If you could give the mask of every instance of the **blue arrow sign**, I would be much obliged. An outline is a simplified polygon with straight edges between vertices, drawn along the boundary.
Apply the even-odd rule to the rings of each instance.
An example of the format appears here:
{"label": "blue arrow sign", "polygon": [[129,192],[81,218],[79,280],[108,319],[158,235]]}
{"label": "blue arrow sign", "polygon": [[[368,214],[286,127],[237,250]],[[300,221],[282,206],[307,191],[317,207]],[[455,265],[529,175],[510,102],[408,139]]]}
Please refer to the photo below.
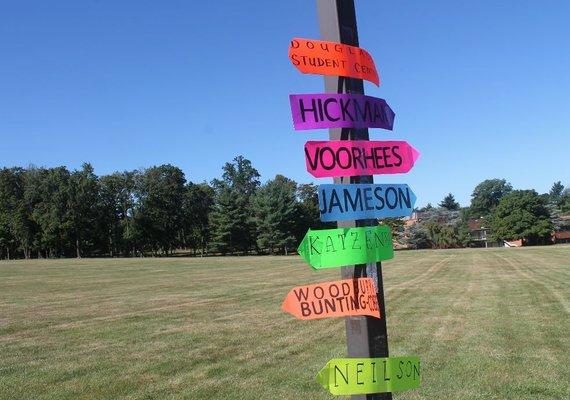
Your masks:
{"label": "blue arrow sign", "polygon": [[370,219],[408,216],[412,214],[416,197],[407,184],[324,184],[319,186],[318,191],[321,221],[325,222],[361,219]]}

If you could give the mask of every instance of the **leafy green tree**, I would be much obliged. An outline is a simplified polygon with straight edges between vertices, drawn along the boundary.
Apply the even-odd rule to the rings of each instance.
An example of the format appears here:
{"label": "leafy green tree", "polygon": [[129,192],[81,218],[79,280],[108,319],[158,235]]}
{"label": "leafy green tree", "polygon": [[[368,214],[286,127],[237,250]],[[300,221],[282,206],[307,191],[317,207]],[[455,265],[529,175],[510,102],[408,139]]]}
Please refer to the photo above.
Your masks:
{"label": "leafy green tree", "polygon": [[251,162],[242,156],[238,156],[231,162],[226,163],[223,168],[222,179],[215,179],[211,182],[215,192],[213,209],[210,215],[210,224],[212,228],[212,248],[224,254],[238,251],[247,252],[256,246],[255,233],[255,224],[252,217],[253,213],[251,199],[260,184],[258,171],[252,166]]}
{"label": "leafy green tree", "polygon": [[20,188],[21,192],[18,196],[18,207],[13,215],[12,224],[12,231],[18,242],[19,249],[23,254],[26,259],[31,258],[33,252],[37,252],[40,257],[41,229],[38,223],[34,220],[34,210],[41,201],[40,188],[43,177],[46,173],[45,169],[38,168],[34,166],[30,166],[26,170],[22,170],[18,175],[20,182]]}
{"label": "leafy green tree", "polygon": [[135,203],[135,172],[124,171],[126,172],[116,172],[110,175],[100,177],[100,217],[102,226],[102,231],[106,238],[106,247],[111,257],[121,254],[126,255],[131,251],[133,246],[132,239],[132,228]]}
{"label": "leafy green tree", "polygon": [[327,227],[333,227],[335,223],[323,223],[320,219],[320,213],[319,208],[317,186],[311,183],[309,184],[298,184],[296,196],[297,200],[296,204],[297,210],[297,216],[295,220],[295,226],[294,233],[297,246],[302,240],[309,228],[316,229]]}
{"label": "leafy green tree", "polygon": [[492,236],[497,240],[514,240],[523,239],[529,244],[546,243],[549,239],[553,228],[547,208],[544,200],[539,196],[535,190],[515,190],[503,197],[493,212],[489,221],[492,232]]}
{"label": "leafy green tree", "polygon": [[183,207],[186,193],[184,173],[177,167],[168,164],[149,168],[135,175],[135,193],[138,201],[134,211],[134,222],[133,226],[135,239],[142,250],[150,250],[154,255],[160,252],[168,254],[178,247],[181,230],[184,222]]}
{"label": "leafy green tree", "polygon": [[206,183],[197,184],[189,183],[186,189],[185,200],[183,205],[184,221],[183,235],[184,239],[184,243],[186,247],[190,246],[195,251],[199,249],[202,256],[206,250],[210,239],[210,230],[209,219],[214,201],[214,189]]}
{"label": "leafy green tree", "polygon": [[5,258],[9,259],[15,256],[17,245],[17,240],[13,231],[14,218],[18,208],[18,204],[22,197],[21,183],[19,179],[22,170],[18,168],[9,169],[4,168],[0,170],[0,258]]}
{"label": "leafy green tree", "polygon": [[40,229],[39,241],[35,245],[40,258],[42,253],[47,257],[54,257],[65,256],[72,247],[70,233],[72,226],[69,216],[69,187],[70,173],[65,166],[53,168],[36,170],[31,177],[28,188],[30,199],[34,204],[32,218],[38,225]]}
{"label": "leafy green tree", "polygon": [[488,216],[499,203],[501,198],[512,191],[512,186],[504,179],[487,179],[478,184],[473,191],[471,200],[470,211],[473,217],[483,217]]}
{"label": "leafy green tree", "polygon": [[69,235],[75,247],[76,258],[81,258],[84,250],[92,250],[99,240],[100,234],[101,221],[100,217],[99,184],[98,178],[95,174],[93,168],[90,164],[85,163],[80,170],[73,171],[69,177],[68,188],[69,192],[68,197],[68,204],[66,216],[66,220],[69,225]]}
{"label": "leafy green tree", "polygon": [[460,206],[459,204],[451,193],[449,193],[439,204],[439,206],[447,210],[459,210]]}
{"label": "leafy green tree", "polygon": [[277,251],[287,254],[289,249],[295,246],[295,222],[298,210],[296,197],[297,185],[294,181],[278,174],[274,179],[269,181],[258,189],[253,198],[253,203],[254,219],[257,231],[257,244],[260,249],[268,249],[271,254]]}

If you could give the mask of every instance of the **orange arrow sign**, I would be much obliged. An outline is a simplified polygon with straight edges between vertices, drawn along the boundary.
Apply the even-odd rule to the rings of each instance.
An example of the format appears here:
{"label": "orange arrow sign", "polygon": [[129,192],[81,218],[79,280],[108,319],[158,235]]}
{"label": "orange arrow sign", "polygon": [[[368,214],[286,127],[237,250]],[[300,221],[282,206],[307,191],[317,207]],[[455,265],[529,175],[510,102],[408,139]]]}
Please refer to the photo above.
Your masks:
{"label": "orange arrow sign", "polygon": [[380,318],[380,314],[374,282],[371,278],[358,278],[327,282],[310,285],[295,287],[288,293],[282,305],[282,309],[299,319],[307,320],[331,317],[354,316],[371,316]]}
{"label": "orange arrow sign", "polygon": [[379,76],[372,58],[370,54],[365,50],[361,48],[340,43],[308,39],[294,38],[291,42],[289,50],[289,57],[294,66],[303,73],[327,75],[348,77],[367,80],[379,86],[380,82]]}

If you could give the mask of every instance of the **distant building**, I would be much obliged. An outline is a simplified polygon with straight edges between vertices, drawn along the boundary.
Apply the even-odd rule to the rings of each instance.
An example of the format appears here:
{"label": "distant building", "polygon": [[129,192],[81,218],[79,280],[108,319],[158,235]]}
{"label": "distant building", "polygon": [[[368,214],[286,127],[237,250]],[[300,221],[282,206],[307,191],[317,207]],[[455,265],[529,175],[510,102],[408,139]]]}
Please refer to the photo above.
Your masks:
{"label": "distant building", "polygon": [[524,244],[525,243],[523,239],[519,239],[517,240],[513,240],[509,241],[505,240],[503,242],[503,247],[511,248],[512,247],[522,247]]}
{"label": "distant building", "polygon": [[483,218],[473,218],[468,220],[468,227],[470,234],[470,247],[501,247],[501,242],[493,241],[491,237],[491,232],[490,228],[486,227]]}
{"label": "distant building", "polygon": [[552,233],[552,240],[554,244],[565,243],[570,243],[570,231],[557,231]]}
{"label": "distant building", "polygon": [[570,243],[570,215],[558,215],[553,222],[554,222],[555,229],[551,237],[554,244],[566,243]]}

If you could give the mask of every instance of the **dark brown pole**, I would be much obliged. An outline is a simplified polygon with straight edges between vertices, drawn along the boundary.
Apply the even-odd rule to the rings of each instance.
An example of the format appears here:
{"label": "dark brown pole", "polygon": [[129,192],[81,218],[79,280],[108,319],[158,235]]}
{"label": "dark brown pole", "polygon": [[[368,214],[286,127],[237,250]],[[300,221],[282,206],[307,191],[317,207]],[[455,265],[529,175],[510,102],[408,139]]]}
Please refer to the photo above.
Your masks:
{"label": "dark brown pole", "polygon": [[[381,262],[369,264],[349,266],[341,268],[341,276],[346,279],[367,276],[373,278],[376,283],[378,301],[382,317],[381,319],[369,317],[345,317],[348,353],[348,357],[388,357],[388,342]],[[320,31],[322,40],[332,41],[355,46],[359,46],[354,0],[317,0],[318,15]],[[325,76],[325,92],[330,93],[353,93],[364,94],[363,80],[349,78]],[[329,140],[369,140],[368,129],[359,129],[338,128],[329,130]],[[352,396],[352,400],[392,400],[391,393],[359,395]],[[334,178],[333,183],[373,183],[373,176],[367,175],[352,178],[347,182],[347,178]],[[339,227],[370,226],[377,225],[377,220],[356,220],[337,223]]]}

